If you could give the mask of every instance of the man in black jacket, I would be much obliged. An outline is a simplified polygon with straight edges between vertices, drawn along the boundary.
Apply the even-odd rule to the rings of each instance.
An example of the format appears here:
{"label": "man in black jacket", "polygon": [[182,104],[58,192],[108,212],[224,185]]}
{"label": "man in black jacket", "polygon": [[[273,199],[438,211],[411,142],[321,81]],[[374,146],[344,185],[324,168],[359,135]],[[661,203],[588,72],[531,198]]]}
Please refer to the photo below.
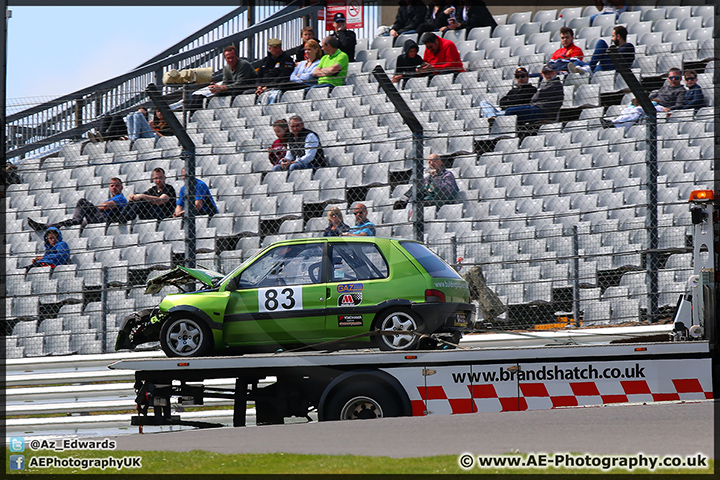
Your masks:
{"label": "man in black jacket", "polygon": [[457,7],[451,7],[445,12],[449,15],[448,28],[452,30],[459,29],[465,29],[468,33],[472,28],[489,26],[493,30],[498,25],[483,0],[477,0],[473,1],[459,1]]}
{"label": "man in black jacket", "polygon": [[292,58],[288,53],[283,51],[281,40],[273,38],[268,41],[268,46],[269,54],[264,58],[258,71],[257,86],[253,92],[258,96],[270,89],[282,89],[288,86],[290,77],[295,67],[295,63]]}
{"label": "man in black jacket", "polygon": [[336,37],[340,43],[339,49],[348,55],[350,62],[354,62],[355,48],[357,43],[356,34],[352,31],[347,30],[346,23],[346,16],[342,13],[336,13],[333,20],[333,25],[335,33],[332,36]]}
{"label": "man in black jacket", "polygon": [[394,38],[404,33],[415,33],[418,27],[423,23],[427,12],[427,8],[421,0],[400,0],[398,11],[395,21],[391,27],[389,34]]}
{"label": "man in black jacket", "polygon": [[537,91],[536,87],[529,83],[529,78],[527,69],[523,67],[519,67],[515,72],[515,84],[508,93],[499,100],[499,105],[500,109],[496,108],[486,100],[481,100],[481,105],[484,118],[491,118],[503,114],[502,110],[519,105],[529,104],[533,96]]}
{"label": "man in black jacket", "polygon": [[557,70],[551,65],[544,65],[541,72],[543,79],[539,87],[528,104],[518,105],[505,109],[504,115],[516,115],[518,124],[532,123],[547,120],[554,121],[563,103],[564,97],[564,92],[562,83],[558,77]]}

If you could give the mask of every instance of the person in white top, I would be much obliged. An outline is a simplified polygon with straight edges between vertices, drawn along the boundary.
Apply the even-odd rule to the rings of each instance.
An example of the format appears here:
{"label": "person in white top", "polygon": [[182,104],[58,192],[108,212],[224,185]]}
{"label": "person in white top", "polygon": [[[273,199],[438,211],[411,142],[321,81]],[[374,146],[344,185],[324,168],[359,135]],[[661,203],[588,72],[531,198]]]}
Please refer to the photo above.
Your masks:
{"label": "person in white top", "polygon": [[305,44],[306,59],[298,62],[296,67],[290,77],[290,81],[299,84],[297,88],[317,84],[318,78],[313,76],[313,71],[318,67],[322,54],[320,46],[315,39],[310,39]]}

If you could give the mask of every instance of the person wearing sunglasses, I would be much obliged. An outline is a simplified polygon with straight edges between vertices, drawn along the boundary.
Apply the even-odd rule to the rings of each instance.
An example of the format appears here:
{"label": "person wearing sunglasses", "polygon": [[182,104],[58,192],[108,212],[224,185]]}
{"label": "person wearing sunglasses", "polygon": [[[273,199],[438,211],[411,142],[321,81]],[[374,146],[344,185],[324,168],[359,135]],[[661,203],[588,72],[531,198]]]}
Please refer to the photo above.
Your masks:
{"label": "person wearing sunglasses", "polygon": [[536,87],[529,83],[529,77],[528,70],[524,67],[520,67],[516,69],[514,76],[515,78],[515,83],[505,96],[499,100],[499,109],[486,100],[481,100],[480,104],[484,118],[493,118],[499,115],[502,115],[504,110],[511,107],[522,105],[529,104],[533,96],[537,91]]}
{"label": "person wearing sunglasses", "polygon": [[694,108],[696,111],[700,108],[708,105],[708,101],[704,95],[701,87],[697,82],[697,73],[693,70],[689,70],[685,72],[685,83],[688,89],[684,95],[684,102],[682,108],[687,109]]}
{"label": "person wearing sunglasses", "polygon": [[332,207],[328,212],[328,219],[329,223],[325,230],[323,234],[324,237],[336,236],[340,236],[350,230],[350,227],[344,223],[343,218],[341,211],[338,207]]}
{"label": "person wearing sunglasses", "polygon": [[375,226],[367,217],[367,209],[365,205],[361,203],[354,204],[353,211],[356,222],[355,226],[351,227],[348,232],[342,234],[342,236],[376,236],[376,230]]}
{"label": "person wearing sunglasses", "polygon": [[664,112],[683,108],[686,89],[681,83],[682,76],[680,68],[671,68],[668,73],[667,79],[667,83],[661,88],[650,93],[649,98],[657,102],[662,107]]}

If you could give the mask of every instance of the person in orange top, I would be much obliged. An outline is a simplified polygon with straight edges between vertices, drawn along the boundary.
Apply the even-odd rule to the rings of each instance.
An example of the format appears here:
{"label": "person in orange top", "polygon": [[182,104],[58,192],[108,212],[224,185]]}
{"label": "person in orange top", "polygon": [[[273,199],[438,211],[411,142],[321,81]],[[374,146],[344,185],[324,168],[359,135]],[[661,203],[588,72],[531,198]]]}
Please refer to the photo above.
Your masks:
{"label": "person in orange top", "polygon": [[574,33],[572,29],[568,27],[562,27],[560,30],[561,48],[555,51],[551,57],[549,64],[555,67],[558,71],[563,70],[568,71],[568,63],[572,60],[583,60],[584,55],[582,49],[573,43],[574,41]]}
{"label": "person in orange top", "polygon": [[419,74],[437,74],[461,72],[465,71],[457,48],[453,42],[446,39],[440,38],[432,32],[427,32],[422,35],[421,41],[426,47],[423,59],[424,63],[415,69]]}

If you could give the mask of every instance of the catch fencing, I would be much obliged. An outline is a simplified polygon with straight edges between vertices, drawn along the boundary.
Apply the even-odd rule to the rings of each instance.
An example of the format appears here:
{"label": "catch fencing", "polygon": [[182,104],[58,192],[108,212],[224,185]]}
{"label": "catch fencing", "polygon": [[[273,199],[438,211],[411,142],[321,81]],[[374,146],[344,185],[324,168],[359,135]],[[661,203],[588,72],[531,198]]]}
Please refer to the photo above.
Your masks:
{"label": "catch fencing", "polygon": [[[286,90],[274,104],[253,95],[214,98],[188,118],[184,127],[196,145],[196,176],[208,185],[219,213],[196,217],[196,264],[225,274],[275,240],[323,236],[331,207],[338,207],[352,226],[352,205],[365,203],[381,237],[413,238],[415,213],[406,196],[412,187],[412,167],[432,154],[439,153],[460,190],[452,200],[426,200],[423,209],[423,241],[463,275],[481,272],[485,283],[498,297],[503,308],[488,308],[486,297],[480,297],[482,325],[488,329],[554,328],[568,323],[590,325],[670,320],[692,272],[691,221],[687,200],[692,189],[717,189],[714,177],[713,71],[704,62],[686,63],[685,71],[693,67],[710,103],[708,107],[657,113],[657,178],[650,184],[646,117],[622,128],[612,124],[633,99],[619,74],[565,75],[563,107],[555,120],[532,126],[518,124],[515,116],[483,117],[481,100],[495,104],[510,89],[517,64],[497,65],[495,60],[470,61],[465,73],[410,79],[398,92],[423,127],[423,158],[417,157],[412,134],[371,73],[377,64],[392,72],[392,61],[380,58],[352,63],[345,84],[334,89]],[[148,190],[153,169],[163,167],[168,183],[179,192],[184,161],[176,137],[69,143],[53,154],[20,163],[7,190],[7,291],[6,346],[9,357],[112,351],[123,318],[137,310],[155,307],[171,286],[154,295],[144,295],[145,281],[185,262],[183,218],[141,219],[60,228],[72,254],[68,266],[23,268],[44,253],[43,238],[29,227],[27,218],[49,224],[71,217],[79,199],[85,198],[96,205],[106,200],[109,179],[121,178],[126,196]],[[273,171],[268,150],[277,138],[271,123],[297,114],[319,137],[329,166],[317,170]],[[660,64],[651,72],[634,71],[646,92],[661,87]],[[651,276],[657,276],[657,311],[649,313]],[[543,59],[525,62],[531,73],[539,73]],[[125,94],[125,101],[145,94],[140,90]],[[646,195],[650,186],[657,189],[656,200]]]}

